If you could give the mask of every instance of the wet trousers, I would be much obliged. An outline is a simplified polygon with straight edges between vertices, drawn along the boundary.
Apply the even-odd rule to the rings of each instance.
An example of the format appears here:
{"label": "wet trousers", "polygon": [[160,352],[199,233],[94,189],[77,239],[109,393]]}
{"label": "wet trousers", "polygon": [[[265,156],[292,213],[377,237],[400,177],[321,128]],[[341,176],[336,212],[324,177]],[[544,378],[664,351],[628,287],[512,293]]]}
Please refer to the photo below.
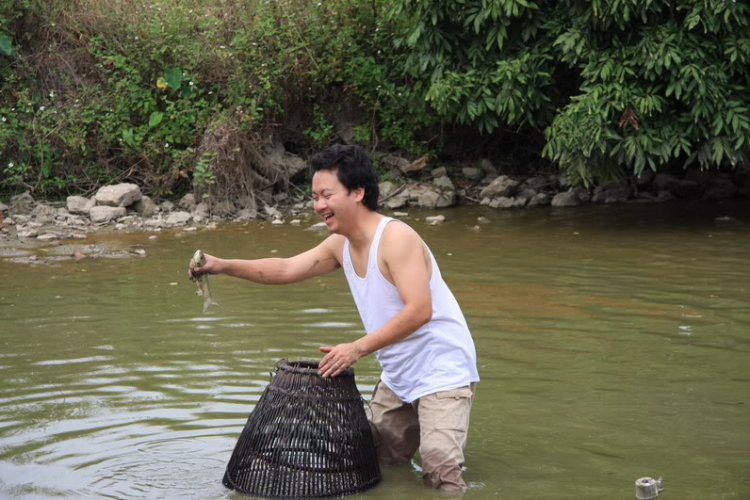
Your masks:
{"label": "wet trousers", "polygon": [[475,391],[475,384],[452,390],[439,392],[422,397],[410,404],[402,401],[380,380],[375,389],[370,405],[369,419],[375,440],[379,460],[382,465],[393,465],[411,460],[416,452],[420,452],[424,484],[437,489],[450,490],[466,489],[466,484],[461,476],[472,402]]}

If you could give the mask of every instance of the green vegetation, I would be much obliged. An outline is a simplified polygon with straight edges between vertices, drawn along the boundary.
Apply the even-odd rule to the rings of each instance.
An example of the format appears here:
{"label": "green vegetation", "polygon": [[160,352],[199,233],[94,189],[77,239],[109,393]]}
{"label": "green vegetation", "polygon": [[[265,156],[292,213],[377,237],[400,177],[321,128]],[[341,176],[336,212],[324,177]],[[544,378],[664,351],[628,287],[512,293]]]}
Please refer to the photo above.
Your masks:
{"label": "green vegetation", "polygon": [[241,196],[270,185],[279,175],[259,160],[258,152],[270,136],[302,156],[339,139],[337,125],[348,124],[355,140],[369,149],[398,149],[417,156],[451,150],[470,161],[484,154],[506,155],[499,161],[543,164],[542,155],[561,167],[573,182],[589,182],[635,172],[696,162],[703,167],[727,167],[747,160],[750,141],[750,32],[747,3],[716,0],[673,0],[669,2],[638,0],[430,0],[109,0],[0,0],[0,192],[27,190],[50,196],[88,190],[107,182],[127,180],[141,184],[156,195],[196,190],[202,194]]}
{"label": "green vegetation", "polygon": [[595,177],[612,178],[627,172],[636,173],[674,163],[689,164],[697,160],[702,168],[732,165],[747,160],[750,143],[750,8],[746,2],[715,0],[536,0],[443,0],[427,1],[397,0],[391,16],[412,18],[411,26],[396,43],[412,48],[408,65],[415,74],[426,74],[429,81],[426,97],[443,117],[489,132],[503,126],[545,130],[547,141],[543,154],[557,162],[573,181],[591,182]]}

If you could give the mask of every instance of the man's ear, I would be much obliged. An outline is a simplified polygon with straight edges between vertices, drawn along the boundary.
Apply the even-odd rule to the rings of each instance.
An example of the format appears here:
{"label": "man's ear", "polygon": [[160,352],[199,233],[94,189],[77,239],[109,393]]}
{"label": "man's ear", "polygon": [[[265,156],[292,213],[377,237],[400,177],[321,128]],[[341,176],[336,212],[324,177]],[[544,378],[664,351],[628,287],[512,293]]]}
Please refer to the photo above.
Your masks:
{"label": "man's ear", "polygon": [[359,202],[363,200],[365,194],[365,190],[363,187],[360,187],[353,189],[352,192],[355,197],[355,201]]}

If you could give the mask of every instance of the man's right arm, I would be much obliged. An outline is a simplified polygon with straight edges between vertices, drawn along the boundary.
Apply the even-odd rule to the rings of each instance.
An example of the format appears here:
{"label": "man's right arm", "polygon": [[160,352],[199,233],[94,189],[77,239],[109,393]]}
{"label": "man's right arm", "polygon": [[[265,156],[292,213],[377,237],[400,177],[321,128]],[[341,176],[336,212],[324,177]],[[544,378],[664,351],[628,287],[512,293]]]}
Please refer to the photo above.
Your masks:
{"label": "man's right arm", "polygon": [[316,247],[290,258],[268,258],[252,260],[222,259],[206,254],[206,264],[201,267],[195,267],[191,264],[189,271],[189,278],[194,279],[195,275],[203,273],[218,274],[223,274],[263,284],[287,284],[301,281],[332,272],[340,266],[336,254],[337,245],[341,245],[340,236],[331,235]]}

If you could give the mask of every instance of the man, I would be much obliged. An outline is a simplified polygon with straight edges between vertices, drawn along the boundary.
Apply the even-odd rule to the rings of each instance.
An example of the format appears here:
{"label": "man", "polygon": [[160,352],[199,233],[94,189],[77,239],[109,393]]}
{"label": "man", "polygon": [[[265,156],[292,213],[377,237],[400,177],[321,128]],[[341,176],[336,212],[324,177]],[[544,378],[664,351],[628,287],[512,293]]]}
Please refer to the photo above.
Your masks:
{"label": "man", "polygon": [[419,235],[407,225],[377,213],[378,180],[370,158],[359,147],[334,145],[311,158],[313,208],[323,219],[331,235],[316,247],[294,257],[251,260],[224,260],[206,254],[206,264],[198,269],[191,264],[190,278],[202,273],[223,274],[265,284],[294,283],[343,268],[367,334],[354,342],[319,348],[326,354],[318,366],[323,377],[336,376],[364,356],[374,352],[384,371],[371,399],[371,422],[381,463],[390,465],[410,460],[419,448],[425,484],[440,489],[453,490],[467,487],[461,476],[471,405],[478,376],[474,344],[459,305],[441,277],[436,261]]}

